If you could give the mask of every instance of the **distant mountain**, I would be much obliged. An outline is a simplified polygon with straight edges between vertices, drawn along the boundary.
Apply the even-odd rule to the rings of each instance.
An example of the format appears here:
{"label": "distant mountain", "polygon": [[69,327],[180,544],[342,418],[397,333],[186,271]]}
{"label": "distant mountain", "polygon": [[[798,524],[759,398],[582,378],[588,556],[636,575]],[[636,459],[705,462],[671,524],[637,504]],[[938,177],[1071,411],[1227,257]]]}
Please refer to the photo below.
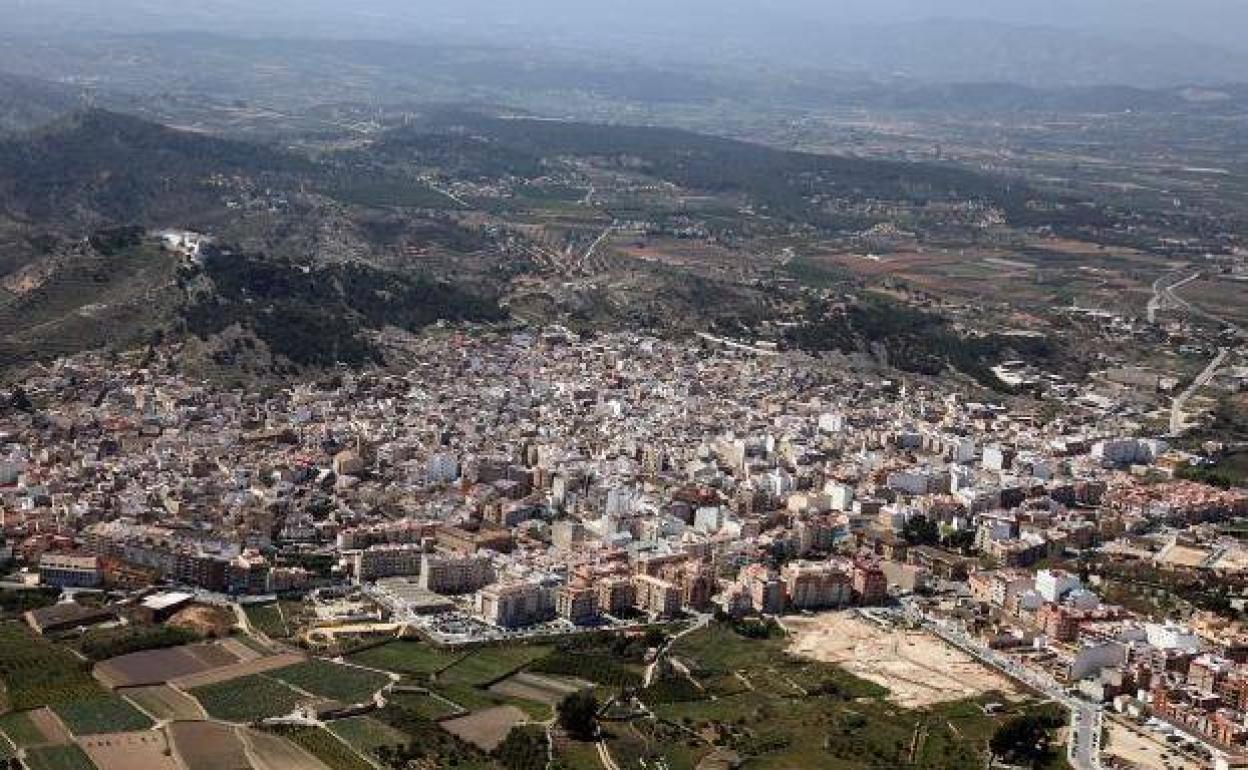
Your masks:
{"label": "distant mountain", "polygon": [[[1006,81],[1034,85],[1132,85],[1149,87],[1248,81],[1248,47],[1236,32],[1248,24],[1248,10],[1233,0],[1094,0],[1049,0],[1043,3],[931,0],[731,0],[633,0],[627,3],[590,3],[574,0],[457,0],[369,0],[352,4],[334,0],[216,0],[212,3],[166,0],[0,0],[7,36],[25,36],[37,42],[34,58],[51,67],[55,47],[66,40],[87,46],[107,35],[156,33],[175,51],[188,33],[254,38],[370,40],[447,45],[476,45],[541,53],[577,51],[590,63],[615,60],[683,65],[710,73],[764,66],[782,73],[811,68],[884,77],[898,74],[931,82]],[[99,62],[114,68],[124,57]],[[508,73],[491,73],[506,81]]]}
{"label": "distant mountain", "polygon": [[789,50],[823,67],[932,82],[1009,82],[1038,87],[1120,85],[1149,88],[1248,81],[1248,52],[1222,48],[1177,37],[1121,37],[1049,26],[1024,26],[969,20],[933,20],[903,24],[862,26],[848,29],[832,24],[793,31]]}
{"label": "distant mountain", "polygon": [[1248,87],[1237,85],[1218,87],[1179,87],[1148,89],[1125,86],[1076,86],[1044,88],[1001,82],[983,82],[944,84],[936,83],[898,82],[882,85],[823,86],[813,76],[810,80],[793,84],[789,92],[795,99],[825,103],[831,101],[887,110],[975,111],[986,115],[1035,112],[1097,114],[1128,112],[1237,115],[1248,111]]}

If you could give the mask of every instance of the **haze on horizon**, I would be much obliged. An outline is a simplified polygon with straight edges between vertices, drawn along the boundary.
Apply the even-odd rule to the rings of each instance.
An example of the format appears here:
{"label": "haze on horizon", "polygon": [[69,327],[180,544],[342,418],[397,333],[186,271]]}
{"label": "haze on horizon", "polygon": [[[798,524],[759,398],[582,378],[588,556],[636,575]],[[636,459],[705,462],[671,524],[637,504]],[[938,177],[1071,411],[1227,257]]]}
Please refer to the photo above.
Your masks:
{"label": "haze on horizon", "polygon": [[[7,22],[0,38],[47,38],[86,40],[109,34],[192,32],[248,37],[384,39],[422,43],[495,45],[588,51],[612,56],[718,65],[734,62],[787,68],[951,79],[1002,80],[1037,83],[1165,85],[1248,81],[1248,4],[1237,0],[819,0],[632,0],[624,4],[602,0],[272,0],[107,0],[0,0],[0,17]],[[985,46],[998,48],[977,71],[975,55]]]}

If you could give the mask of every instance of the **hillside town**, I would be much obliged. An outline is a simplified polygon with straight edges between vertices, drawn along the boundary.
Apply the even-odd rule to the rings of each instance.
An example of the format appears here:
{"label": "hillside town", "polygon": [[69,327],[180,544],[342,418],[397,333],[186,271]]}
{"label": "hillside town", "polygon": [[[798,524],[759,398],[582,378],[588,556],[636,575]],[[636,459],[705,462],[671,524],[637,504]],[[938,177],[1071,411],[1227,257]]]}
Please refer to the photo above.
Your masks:
{"label": "hillside town", "polygon": [[[133,602],[161,618],[194,601],[233,607],[275,596],[319,599],[307,639],[336,628],[407,628],[445,644],[568,634],[688,619],[805,616],[828,609],[883,608],[872,621],[923,626],[999,671],[1090,712],[1094,725],[1107,713],[1197,756],[1233,763],[1248,746],[1248,631],[1199,601],[1148,605],[1168,582],[1217,580],[1224,594],[1248,582],[1248,548],[1220,525],[1248,512],[1248,493],[1174,478],[1190,457],[1155,438],[1140,438],[1131,418],[1073,404],[1050,420],[1014,406],[975,402],[926,382],[885,381],[823,359],[621,334],[585,339],[559,327],[539,333],[448,333],[412,339],[413,368],[406,374],[344,372],[282,390],[249,394],[211,388],[163,371],[158,357],[132,362],[85,354],[42,367],[23,384],[22,400],[41,409],[11,407],[4,417],[0,469],[4,546],[16,583],[48,586],[82,597],[106,592],[119,605],[66,601],[28,613],[29,624],[43,633],[115,621],[115,607]],[[1071,759],[1082,769],[1101,766],[1094,737],[1071,742]]]}

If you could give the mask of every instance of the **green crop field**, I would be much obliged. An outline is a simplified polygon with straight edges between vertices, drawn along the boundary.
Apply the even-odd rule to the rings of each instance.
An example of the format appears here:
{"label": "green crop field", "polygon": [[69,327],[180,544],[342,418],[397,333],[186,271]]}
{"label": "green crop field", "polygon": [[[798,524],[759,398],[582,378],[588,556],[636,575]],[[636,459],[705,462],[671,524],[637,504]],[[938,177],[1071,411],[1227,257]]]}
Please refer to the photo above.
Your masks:
{"label": "green crop field", "polygon": [[0,709],[24,710],[94,698],[104,695],[105,691],[90,675],[88,663],[80,659],[67,649],[48,641],[17,622],[0,622],[0,677],[3,681],[4,692],[0,699]]}
{"label": "green crop field", "polygon": [[275,602],[267,604],[253,604],[244,606],[244,611],[252,627],[271,638],[284,638],[290,636],[290,631],[285,622],[282,613],[278,604]]}
{"label": "green crop field", "polygon": [[376,757],[378,749],[382,747],[394,747],[407,744],[411,741],[405,734],[386,724],[370,717],[362,716],[335,721],[329,725],[330,731],[360,752]]}
{"label": "green crop field", "polygon": [[20,749],[43,744],[48,742],[46,737],[31,720],[28,712],[15,712],[0,717],[0,729],[14,745]]}
{"label": "green crop field", "polygon": [[108,733],[137,731],[147,729],[153,726],[151,720],[131,704],[123,699],[114,695],[60,704],[52,708],[73,735],[80,736]]}
{"label": "green crop field", "polygon": [[529,667],[530,671],[573,677],[600,684],[620,688],[629,688],[638,687],[643,679],[641,667],[621,663],[608,654],[596,653],[584,653],[557,651],[550,655],[540,659]]}
{"label": "green crop field", "polygon": [[398,640],[349,655],[348,660],[361,665],[402,674],[434,674],[454,664],[467,655],[465,652],[440,649],[422,641],[408,640]]}
{"label": "green crop field", "polygon": [[553,648],[546,645],[515,645],[511,646],[485,647],[475,650],[469,655],[440,673],[437,679],[439,683],[454,684],[465,684],[478,687],[490,684],[551,653]]}
{"label": "green crop field", "polygon": [[194,688],[190,692],[212,717],[228,721],[247,723],[261,719],[290,713],[304,697],[280,682],[263,675],[250,675],[225,682]]}
{"label": "green crop field", "polygon": [[51,746],[29,750],[24,761],[29,770],[96,770],[96,766],[92,763],[86,754],[75,744],[65,746]]}
{"label": "green crop field", "polygon": [[390,681],[389,677],[379,673],[342,665],[319,659],[311,660],[272,671],[267,675],[281,680],[299,689],[348,704],[359,703],[369,700]]}
{"label": "green crop field", "polygon": [[392,692],[387,697],[388,702],[427,719],[435,721],[463,713],[434,695],[415,693],[396,693]]}
{"label": "green crop field", "polygon": [[325,730],[317,727],[291,726],[273,728],[273,732],[299,746],[317,758],[333,770],[374,770],[373,765],[336,737]]}

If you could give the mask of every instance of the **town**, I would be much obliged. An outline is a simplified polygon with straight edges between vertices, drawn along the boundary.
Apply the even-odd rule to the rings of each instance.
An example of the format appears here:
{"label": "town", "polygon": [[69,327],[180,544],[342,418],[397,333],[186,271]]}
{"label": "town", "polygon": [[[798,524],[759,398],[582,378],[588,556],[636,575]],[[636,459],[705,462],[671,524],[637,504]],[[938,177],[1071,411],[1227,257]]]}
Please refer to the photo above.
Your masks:
{"label": "town", "polygon": [[1068,707],[1075,722],[1068,757],[1081,770],[1113,765],[1153,746],[1181,767],[1236,765],[1248,745],[1248,630],[1225,618],[1248,574],[1248,549],[1226,525],[1248,514],[1248,493],[1179,478],[1194,456],[1129,432],[1128,421],[1078,403],[1049,420],[926,382],[872,378],[830,360],[693,338],[684,342],[615,332],[586,338],[555,326],[541,331],[441,330],[408,340],[409,373],[337,371],[316,382],[251,394],[211,388],[165,371],[158,356],[142,361],[86,353],[36,368],[22,385],[21,400],[43,409],[10,408],[3,427],[3,528],[13,584],[65,596],[24,616],[31,629],[52,637],[147,626],[193,611],[230,610],[264,640],[271,633],[314,653],[333,654],[349,641],[415,636],[446,648],[684,627],[777,617],[803,655],[831,662],[895,692],[907,688],[878,650],[890,633],[927,634],[938,654],[960,654],[968,672],[941,690],[966,697],[1029,689]]}

